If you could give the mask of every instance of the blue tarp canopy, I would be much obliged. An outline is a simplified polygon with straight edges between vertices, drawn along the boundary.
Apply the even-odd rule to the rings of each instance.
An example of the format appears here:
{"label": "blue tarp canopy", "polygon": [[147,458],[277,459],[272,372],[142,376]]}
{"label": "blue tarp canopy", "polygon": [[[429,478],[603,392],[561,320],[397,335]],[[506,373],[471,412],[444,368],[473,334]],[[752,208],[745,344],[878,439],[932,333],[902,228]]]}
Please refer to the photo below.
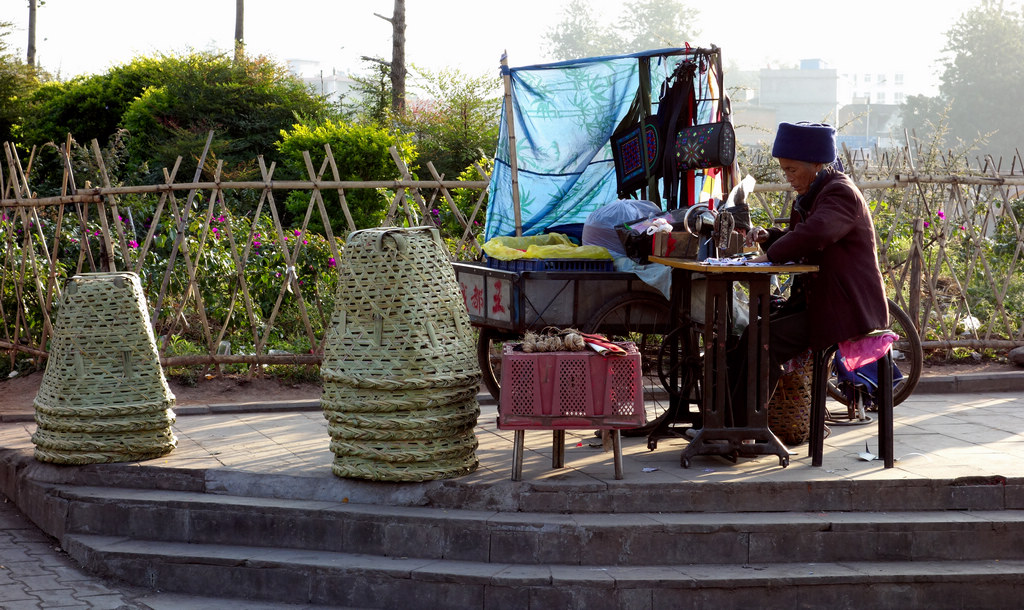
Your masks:
{"label": "blue tarp canopy", "polygon": [[[593,58],[548,64],[503,69],[511,84],[511,97],[506,95],[502,111],[498,145],[490,186],[484,239],[516,234],[507,105],[511,103],[512,109],[522,230],[523,235],[539,234],[552,227],[583,223],[592,211],[618,198],[610,137],[627,114],[640,86],[641,59],[650,58],[650,95],[655,111],[662,85],[680,62],[694,57],[697,49],[662,49],[635,54]],[[712,91],[717,85],[706,70],[698,70],[696,75],[697,123],[711,122],[717,116],[719,91]]]}

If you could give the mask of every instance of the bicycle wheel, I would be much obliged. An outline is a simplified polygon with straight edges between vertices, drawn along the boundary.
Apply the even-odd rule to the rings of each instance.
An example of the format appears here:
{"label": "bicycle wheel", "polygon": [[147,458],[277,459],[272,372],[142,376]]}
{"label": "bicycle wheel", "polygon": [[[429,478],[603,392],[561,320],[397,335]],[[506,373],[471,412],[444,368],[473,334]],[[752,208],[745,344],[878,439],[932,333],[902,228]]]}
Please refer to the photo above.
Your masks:
{"label": "bicycle wheel", "polygon": [[516,336],[497,329],[488,327],[480,327],[478,331],[477,354],[478,362],[481,368],[483,384],[495,400],[500,400],[500,376],[503,346],[505,341],[513,340]]}
{"label": "bicycle wheel", "polygon": [[[893,405],[899,404],[913,392],[919,381],[923,365],[923,351],[920,337],[910,316],[896,303],[889,298],[888,303],[890,319],[890,329],[900,337],[892,345],[894,362],[903,375],[903,379],[893,387]],[[828,363],[829,377],[827,387],[828,395],[848,407],[849,401],[838,385],[832,362]]]}
{"label": "bicycle wheel", "polygon": [[[602,334],[614,341],[632,341],[640,352],[643,381],[643,395],[647,411],[647,421],[652,422],[668,410],[668,395],[661,383],[659,372],[659,357],[663,336],[675,327],[670,322],[670,302],[659,294],[639,292],[623,294],[613,299],[600,308],[585,325],[584,332]],[[633,430],[623,430],[622,435],[644,435],[643,428]]]}

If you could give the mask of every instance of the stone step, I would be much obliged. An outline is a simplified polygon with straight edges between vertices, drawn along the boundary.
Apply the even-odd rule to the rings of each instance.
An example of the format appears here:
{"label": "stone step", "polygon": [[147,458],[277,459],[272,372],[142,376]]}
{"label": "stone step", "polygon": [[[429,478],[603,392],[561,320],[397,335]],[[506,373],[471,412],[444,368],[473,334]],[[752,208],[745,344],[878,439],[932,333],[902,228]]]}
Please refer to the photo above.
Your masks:
{"label": "stone step", "polygon": [[64,539],[65,550],[88,570],[152,589],[258,600],[368,608],[589,608],[629,608],[633,610],[664,608],[782,607],[891,608],[1017,608],[1024,581],[1024,561],[987,560],[851,562],[747,562],[736,565],[707,564],[667,565],[529,565],[366,555],[344,552],[135,540],[118,536],[71,534]]}
{"label": "stone step", "polygon": [[65,534],[93,534],[156,541],[285,548],[436,560],[454,560],[517,565],[548,564],[627,566],[796,562],[995,560],[1024,560],[1024,546],[1018,543],[1024,531],[1024,511],[772,512],[559,514],[381,506],[338,502],[242,497],[188,492],[92,487],[54,486],[49,494],[63,504]]}
{"label": "stone step", "polygon": [[[177,490],[262,498],[293,498],[397,506],[429,506],[438,508],[565,513],[622,513],[645,512],[674,513],[700,512],[827,511],[982,510],[1024,509],[1024,479],[996,475],[937,479],[874,479],[813,481],[773,481],[681,482],[677,480],[653,482],[641,480],[570,482],[557,478],[514,482],[501,477],[477,485],[454,479],[409,484],[340,479],[325,469],[323,476],[291,476],[218,469],[171,469],[141,464],[104,464],[80,466],[74,469],[36,462],[30,452],[0,450],[0,479],[25,480],[27,485],[50,483],[72,485]],[[20,494],[8,488],[10,496]]]}

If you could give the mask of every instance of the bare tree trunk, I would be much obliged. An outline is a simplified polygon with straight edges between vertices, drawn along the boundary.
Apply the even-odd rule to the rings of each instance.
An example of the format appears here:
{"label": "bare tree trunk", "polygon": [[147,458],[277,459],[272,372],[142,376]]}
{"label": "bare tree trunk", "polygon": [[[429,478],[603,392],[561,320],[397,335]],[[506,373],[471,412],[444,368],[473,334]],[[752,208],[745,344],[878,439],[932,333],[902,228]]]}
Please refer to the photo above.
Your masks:
{"label": "bare tree trunk", "polygon": [[234,35],[234,59],[236,63],[240,62],[244,57],[244,0],[236,0],[235,30]]}
{"label": "bare tree trunk", "polygon": [[36,18],[37,0],[29,0],[28,36],[26,63],[30,66],[35,66],[36,56]]}
{"label": "bare tree trunk", "polygon": [[407,73],[405,59],[405,32],[406,28],[405,9],[405,0],[395,0],[393,16],[391,21],[393,29],[393,45],[391,70],[392,90],[392,110],[398,116],[404,114],[405,107],[406,79]]}

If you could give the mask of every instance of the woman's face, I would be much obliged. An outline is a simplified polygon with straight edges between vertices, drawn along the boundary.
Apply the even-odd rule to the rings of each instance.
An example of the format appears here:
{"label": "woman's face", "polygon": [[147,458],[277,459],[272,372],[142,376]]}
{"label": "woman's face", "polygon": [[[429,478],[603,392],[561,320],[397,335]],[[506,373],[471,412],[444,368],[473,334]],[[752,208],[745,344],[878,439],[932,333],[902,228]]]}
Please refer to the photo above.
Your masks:
{"label": "woman's face", "polygon": [[795,160],[780,158],[779,162],[785,178],[794,190],[800,195],[805,194],[809,189],[817,174],[824,165]]}

